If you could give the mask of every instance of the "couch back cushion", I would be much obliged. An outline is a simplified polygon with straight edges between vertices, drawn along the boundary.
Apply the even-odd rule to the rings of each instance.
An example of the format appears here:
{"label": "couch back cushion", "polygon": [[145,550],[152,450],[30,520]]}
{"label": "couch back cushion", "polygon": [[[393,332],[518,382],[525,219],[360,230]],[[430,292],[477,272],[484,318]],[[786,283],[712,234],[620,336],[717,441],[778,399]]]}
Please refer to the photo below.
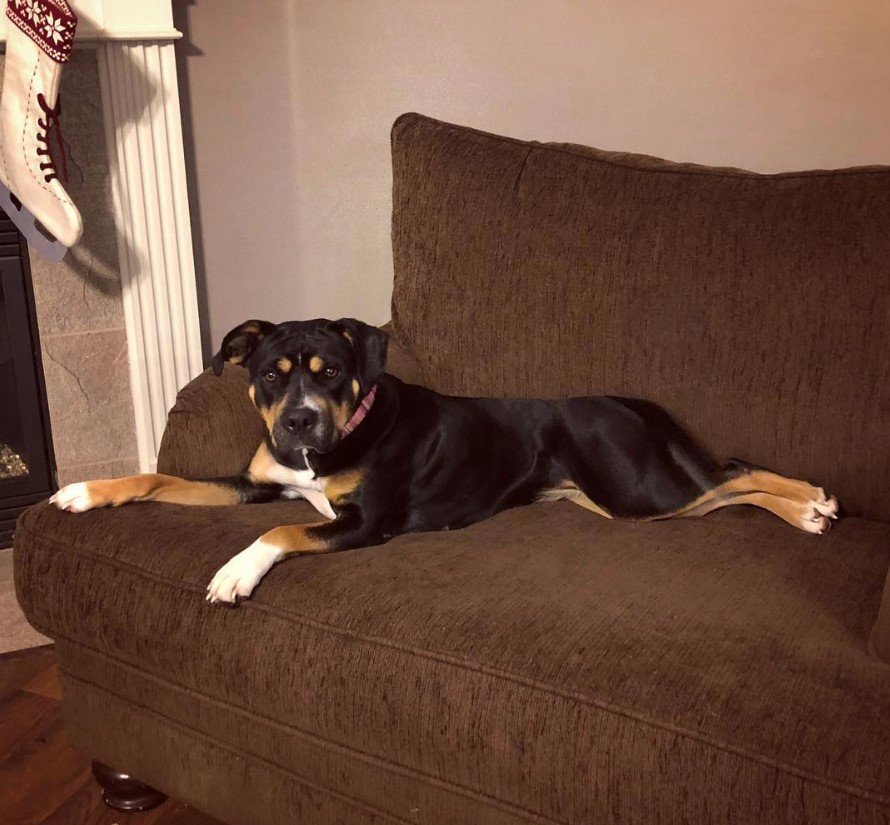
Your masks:
{"label": "couch back cushion", "polygon": [[831,487],[848,511],[890,521],[890,169],[878,167],[772,175],[672,163],[649,157],[514,140],[409,114],[398,118],[392,132],[393,165],[394,335],[422,365],[431,387],[452,394],[557,397],[588,394],[612,394],[654,399],[670,411],[718,457],[735,456]]}

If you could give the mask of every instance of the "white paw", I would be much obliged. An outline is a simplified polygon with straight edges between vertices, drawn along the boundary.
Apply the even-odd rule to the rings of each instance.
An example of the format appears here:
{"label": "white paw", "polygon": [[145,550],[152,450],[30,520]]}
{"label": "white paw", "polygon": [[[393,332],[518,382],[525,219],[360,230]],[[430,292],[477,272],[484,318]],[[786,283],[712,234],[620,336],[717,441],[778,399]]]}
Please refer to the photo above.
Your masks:
{"label": "white paw", "polygon": [[820,497],[803,505],[803,513],[800,526],[805,531],[819,535],[826,533],[831,527],[832,520],[837,518],[838,506],[835,498],[826,499],[820,490]]}
{"label": "white paw", "polygon": [[259,539],[250,546],[233,557],[222,567],[218,570],[208,587],[206,599],[212,603],[220,601],[234,603],[237,597],[247,598],[261,579],[274,563],[280,559],[283,554],[279,548]]}
{"label": "white paw", "polygon": [[803,530],[817,535],[821,535],[830,529],[831,523],[828,518],[812,511],[808,511],[801,521],[800,526]]}
{"label": "white paw", "polygon": [[823,490],[819,487],[818,492],[818,496],[813,502],[814,508],[822,515],[832,519],[837,519],[838,507],[837,499],[833,496],[826,496]]}
{"label": "white paw", "polygon": [[90,496],[87,482],[80,482],[67,485],[61,489],[50,498],[49,502],[64,511],[80,513],[91,509],[97,505]]}

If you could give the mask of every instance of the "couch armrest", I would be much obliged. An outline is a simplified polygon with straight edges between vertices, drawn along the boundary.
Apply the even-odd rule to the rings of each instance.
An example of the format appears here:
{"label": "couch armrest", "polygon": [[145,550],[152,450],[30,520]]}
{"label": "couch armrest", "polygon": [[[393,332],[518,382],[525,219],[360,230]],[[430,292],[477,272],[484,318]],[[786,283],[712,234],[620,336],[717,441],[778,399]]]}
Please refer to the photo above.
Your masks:
{"label": "couch armrest", "polygon": [[876,621],[869,639],[869,651],[890,665],[890,570],[888,570],[881,603]]}
{"label": "couch armrest", "polygon": [[263,422],[248,396],[248,371],[241,367],[225,364],[221,376],[217,377],[208,369],[183,388],[169,414],[158,457],[158,472],[191,479],[214,478],[238,475],[246,468],[263,438]]}

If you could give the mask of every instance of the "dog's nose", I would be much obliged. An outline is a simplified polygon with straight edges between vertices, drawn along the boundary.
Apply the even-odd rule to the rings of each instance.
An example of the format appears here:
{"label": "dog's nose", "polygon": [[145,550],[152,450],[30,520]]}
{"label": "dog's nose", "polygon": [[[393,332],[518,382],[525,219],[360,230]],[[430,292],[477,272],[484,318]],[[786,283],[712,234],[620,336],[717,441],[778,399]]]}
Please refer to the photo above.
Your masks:
{"label": "dog's nose", "polygon": [[317,411],[310,408],[305,407],[298,409],[290,414],[286,419],[284,423],[285,429],[292,433],[300,433],[308,431],[317,423],[319,416]]}

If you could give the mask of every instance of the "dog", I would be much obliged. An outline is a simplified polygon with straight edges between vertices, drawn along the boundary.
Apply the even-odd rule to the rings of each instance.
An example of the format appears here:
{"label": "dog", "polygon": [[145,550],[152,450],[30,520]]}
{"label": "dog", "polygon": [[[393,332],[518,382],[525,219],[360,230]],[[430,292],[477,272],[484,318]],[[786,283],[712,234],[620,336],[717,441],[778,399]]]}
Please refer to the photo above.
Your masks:
{"label": "dog", "polygon": [[388,335],[355,318],[280,323],[250,320],[229,331],[211,365],[218,376],[225,362],[247,366],[250,376],[249,396],[265,422],[264,440],[243,475],[233,478],[193,481],[158,474],[76,483],[64,487],[49,500],[62,510],[77,512],[136,501],[154,501],[190,505],[233,505],[305,497],[325,519],[316,523],[277,526],[233,557],[216,573],[207,589],[207,601],[232,603],[248,597],[273,564],[291,555],[332,552],[381,544],[400,534],[462,528],[511,507],[564,498],[607,518],[647,520],[702,516],[728,505],[747,504],[766,509],[801,530],[822,535],[838,515],[838,502],[820,488],[737,460],[719,467],[663,409],[647,401],[607,396],[557,400],[466,398],[441,395],[385,373]]}

